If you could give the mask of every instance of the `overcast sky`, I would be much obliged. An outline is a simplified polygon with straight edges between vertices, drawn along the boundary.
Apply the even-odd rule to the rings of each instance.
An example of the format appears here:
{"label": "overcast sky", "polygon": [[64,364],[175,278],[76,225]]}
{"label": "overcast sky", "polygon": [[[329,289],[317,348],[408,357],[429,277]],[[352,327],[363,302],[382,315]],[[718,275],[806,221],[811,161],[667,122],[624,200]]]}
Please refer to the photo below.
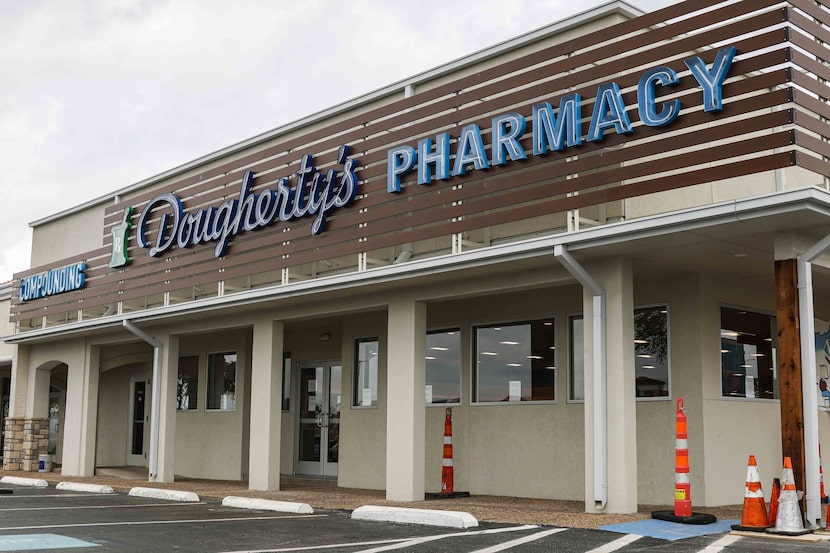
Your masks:
{"label": "overcast sky", "polygon": [[[31,236],[29,223],[130,185],[201,156],[486,47],[605,2],[599,0],[179,0],[0,0],[0,66],[5,74],[0,92],[0,245],[0,283],[29,267]],[[649,12],[676,0],[631,0],[632,4]]]}

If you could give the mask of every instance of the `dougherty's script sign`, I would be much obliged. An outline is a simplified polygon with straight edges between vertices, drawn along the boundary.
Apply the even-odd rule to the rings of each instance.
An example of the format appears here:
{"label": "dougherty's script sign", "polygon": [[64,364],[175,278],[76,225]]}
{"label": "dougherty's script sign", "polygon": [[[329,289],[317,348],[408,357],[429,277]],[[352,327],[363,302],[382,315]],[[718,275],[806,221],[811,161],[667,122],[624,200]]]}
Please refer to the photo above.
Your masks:
{"label": "dougherty's script sign", "polygon": [[[307,154],[302,157],[295,187],[290,186],[288,177],[279,178],[275,189],[264,189],[259,194],[251,192],[254,171],[244,172],[238,197],[195,212],[186,212],[179,197],[171,193],[161,194],[150,200],[140,215],[137,226],[137,242],[140,247],[149,249],[149,255],[157,257],[174,247],[185,248],[204,243],[215,242],[214,256],[225,256],[231,238],[244,231],[258,230],[278,221],[289,221],[308,216],[315,216],[311,230],[316,235],[324,230],[327,217],[332,210],[350,205],[356,196],[359,182],[355,170],[358,161],[349,157],[349,147],[345,145],[338,150],[337,162],[343,166],[343,173],[331,168],[324,174],[314,167],[312,155]],[[158,230],[154,237],[149,237],[149,221],[161,212]]]}

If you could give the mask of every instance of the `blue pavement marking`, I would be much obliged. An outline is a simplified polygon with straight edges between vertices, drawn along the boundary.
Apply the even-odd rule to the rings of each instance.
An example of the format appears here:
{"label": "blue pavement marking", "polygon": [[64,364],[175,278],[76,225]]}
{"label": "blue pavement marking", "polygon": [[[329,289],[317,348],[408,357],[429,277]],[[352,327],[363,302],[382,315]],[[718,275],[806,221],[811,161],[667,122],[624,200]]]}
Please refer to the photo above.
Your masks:
{"label": "blue pavement marking", "polygon": [[720,520],[712,524],[704,525],[683,524],[659,520],[652,519],[642,521],[603,526],[599,529],[628,534],[633,534],[668,540],[677,540],[704,535],[730,532],[732,524],[738,524],[739,520]]}
{"label": "blue pavement marking", "polygon": [[23,551],[46,550],[87,547],[96,547],[100,545],[54,534],[22,534],[20,535],[12,535],[0,536],[0,551]]}

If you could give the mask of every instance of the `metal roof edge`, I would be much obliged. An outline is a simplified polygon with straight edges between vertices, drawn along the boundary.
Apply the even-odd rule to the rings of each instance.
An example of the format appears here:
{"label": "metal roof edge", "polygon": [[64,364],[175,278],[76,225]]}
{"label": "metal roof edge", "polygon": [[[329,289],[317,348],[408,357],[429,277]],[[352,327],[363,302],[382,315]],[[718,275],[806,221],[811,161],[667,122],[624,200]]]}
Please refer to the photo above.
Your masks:
{"label": "metal roof edge", "polygon": [[441,65],[309,115],[271,130],[205,155],[115,191],[54,214],[30,222],[28,227],[33,228],[92,207],[114,201],[117,197],[134,192],[218,159],[225,157],[309,125],[403,91],[407,86],[420,84],[517,49],[551,36],[617,13],[631,19],[647,13],[623,0],[612,0],[605,3],[461,57]]}
{"label": "metal roof edge", "polygon": [[372,268],[364,272],[339,275],[289,284],[269,287],[160,308],[63,325],[59,327],[34,330],[1,338],[7,343],[23,343],[99,330],[110,330],[121,326],[124,320],[135,322],[154,322],[196,312],[203,312],[313,294],[328,291],[394,281],[420,276],[478,267],[512,260],[551,255],[555,246],[563,245],[573,252],[638,239],[709,227],[730,222],[738,222],[805,209],[821,211],[830,219],[830,191],[815,187],[773,193],[748,199],[740,199],[627,221],[623,221],[576,232],[534,238],[451,255],[412,260],[403,264]]}

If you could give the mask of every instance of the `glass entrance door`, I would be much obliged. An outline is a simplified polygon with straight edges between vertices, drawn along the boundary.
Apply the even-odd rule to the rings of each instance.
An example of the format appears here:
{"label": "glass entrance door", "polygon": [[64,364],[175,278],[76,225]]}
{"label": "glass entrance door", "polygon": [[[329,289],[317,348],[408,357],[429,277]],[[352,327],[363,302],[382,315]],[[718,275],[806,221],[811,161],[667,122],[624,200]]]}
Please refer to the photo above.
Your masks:
{"label": "glass entrance door", "polygon": [[296,469],[296,474],[336,476],[338,468],[340,411],[342,396],[341,386],[342,368],[339,363],[318,363],[306,365],[301,365],[299,369],[299,393]]}
{"label": "glass entrance door", "polygon": [[129,466],[147,466],[147,452],[149,441],[150,419],[150,384],[149,379],[139,379],[135,378],[131,380],[130,397],[130,417],[128,429],[128,437],[126,463]]}

